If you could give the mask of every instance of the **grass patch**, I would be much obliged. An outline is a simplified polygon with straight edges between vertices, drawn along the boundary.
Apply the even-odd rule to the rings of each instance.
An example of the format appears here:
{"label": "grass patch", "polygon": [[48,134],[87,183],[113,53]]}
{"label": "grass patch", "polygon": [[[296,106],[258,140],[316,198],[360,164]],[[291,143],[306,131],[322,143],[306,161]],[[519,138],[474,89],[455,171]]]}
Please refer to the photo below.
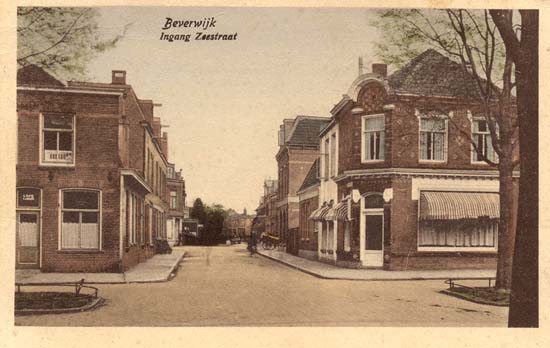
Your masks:
{"label": "grass patch", "polygon": [[463,287],[455,287],[452,289],[443,290],[444,293],[464,299],[470,301],[478,303],[491,305],[502,306],[509,306],[509,300],[510,296],[509,292],[505,292],[499,291],[492,287],[473,287],[469,288]]}
{"label": "grass patch", "polygon": [[78,308],[86,305],[90,303],[95,299],[92,296],[84,294],[78,294],[66,292],[15,292],[15,309],[18,310],[33,309],[37,310],[46,309],[61,309]]}

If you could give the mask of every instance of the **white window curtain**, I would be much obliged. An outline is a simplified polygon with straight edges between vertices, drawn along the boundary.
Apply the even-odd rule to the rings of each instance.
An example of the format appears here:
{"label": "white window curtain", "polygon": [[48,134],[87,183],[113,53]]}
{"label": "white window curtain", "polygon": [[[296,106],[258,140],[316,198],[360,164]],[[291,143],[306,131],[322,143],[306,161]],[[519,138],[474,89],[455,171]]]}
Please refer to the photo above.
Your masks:
{"label": "white window curtain", "polygon": [[446,143],[447,131],[446,120],[441,118],[420,118],[420,160],[446,161]]}
{"label": "white window curtain", "polygon": [[38,240],[38,226],[37,222],[25,222],[21,221],[19,224],[19,245],[25,247],[35,247],[39,244],[37,242]]}
{"label": "white window curtain", "polygon": [[61,192],[62,198],[61,213],[62,217],[61,232],[61,249],[99,249],[100,221],[99,191],[77,190],[65,190]]}
{"label": "white window curtain", "polygon": [[465,221],[461,220],[451,221],[424,221],[419,224],[419,246],[430,247],[497,247],[498,220],[487,220],[481,219],[477,221]]}

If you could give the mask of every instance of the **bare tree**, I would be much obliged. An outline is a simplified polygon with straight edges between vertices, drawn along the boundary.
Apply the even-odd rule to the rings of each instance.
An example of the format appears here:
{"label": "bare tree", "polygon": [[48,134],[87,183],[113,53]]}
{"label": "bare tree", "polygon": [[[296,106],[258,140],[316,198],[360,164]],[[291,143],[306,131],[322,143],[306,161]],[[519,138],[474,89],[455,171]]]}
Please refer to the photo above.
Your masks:
{"label": "bare tree", "polygon": [[505,48],[496,27],[488,11],[458,10],[382,10],[374,24],[382,31],[382,39],[377,45],[378,55],[389,64],[401,65],[427,48],[433,48],[464,67],[464,74],[470,74],[475,81],[476,95],[475,102],[481,107],[482,115],[489,128],[493,148],[499,159],[495,161],[488,158],[484,152],[472,138],[469,130],[462,129],[450,120],[452,125],[468,136],[478,156],[491,165],[496,166],[499,172],[500,219],[499,230],[497,276],[496,287],[500,289],[510,289],[515,232],[513,217],[514,198],[513,170],[519,163],[517,156],[517,132],[518,126],[513,91],[515,87],[514,76],[514,62],[511,55]]}
{"label": "bare tree", "polygon": [[54,72],[60,77],[73,78],[85,76],[87,63],[98,53],[114,47],[125,33],[121,33],[110,38],[105,38],[100,35],[97,20],[100,14],[97,9],[79,7],[75,8],[65,7],[19,7],[17,11],[17,36],[18,40],[17,55],[17,61],[19,66],[34,64]]}
{"label": "bare tree", "polygon": [[520,165],[522,172],[519,185],[519,194],[518,217],[516,233],[509,316],[509,327],[538,327],[538,227],[538,26],[538,10],[519,10],[521,22],[515,25],[513,19],[514,13],[510,10],[489,10],[490,14],[498,29],[508,52],[516,67],[515,72],[515,77],[517,85],[517,100],[520,146],[522,150]]}

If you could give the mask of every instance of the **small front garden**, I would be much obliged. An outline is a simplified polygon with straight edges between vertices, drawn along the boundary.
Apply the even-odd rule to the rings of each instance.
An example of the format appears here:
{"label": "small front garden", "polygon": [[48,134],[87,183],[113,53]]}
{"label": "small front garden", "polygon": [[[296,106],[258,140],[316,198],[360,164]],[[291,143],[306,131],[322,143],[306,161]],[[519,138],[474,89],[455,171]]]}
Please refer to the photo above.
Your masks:
{"label": "small front garden", "polygon": [[456,285],[448,289],[442,291],[443,293],[477,303],[498,306],[509,306],[510,293],[506,291],[500,291],[493,287],[470,287],[462,286],[455,284]]}
{"label": "small front garden", "polygon": [[77,294],[70,292],[15,292],[15,311],[34,310],[52,310],[75,309],[83,307],[92,303],[92,302],[97,299],[90,295],[84,294]]}

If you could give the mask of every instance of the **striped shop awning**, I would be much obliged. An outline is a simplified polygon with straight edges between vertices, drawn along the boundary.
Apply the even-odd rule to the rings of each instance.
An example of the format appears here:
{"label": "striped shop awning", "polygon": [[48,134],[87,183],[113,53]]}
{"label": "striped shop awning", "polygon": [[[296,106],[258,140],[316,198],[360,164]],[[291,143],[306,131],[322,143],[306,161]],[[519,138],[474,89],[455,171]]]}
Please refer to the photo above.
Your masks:
{"label": "striped shop awning", "polygon": [[331,221],[336,220],[336,209],[338,205],[337,205],[329,208],[323,218],[326,220]]}
{"label": "striped shop awning", "polygon": [[471,219],[476,219],[480,217],[487,217],[492,219],[499,218],[499,196],[497,193],[477,192],[450,192],[422,191],[420,195],[420,220],[448,220]]}
{"label": "striped shop awning", "polygon": [[345,198],[340,202],[338,204],[335,209],[336,209],[336,218],[337,220],[346,221],[350,221],[349,214],[349,208],[350,198],[348,197],[346,198]]}
{"label": "striped shop awning", "polygon": [[331,208],[328,204],[327,206],[326,201],[321,207],[312,212],[312,213],[309,218],[309,219],[316,220],[322,220],[324,219],[326,214],[330,209]]}

